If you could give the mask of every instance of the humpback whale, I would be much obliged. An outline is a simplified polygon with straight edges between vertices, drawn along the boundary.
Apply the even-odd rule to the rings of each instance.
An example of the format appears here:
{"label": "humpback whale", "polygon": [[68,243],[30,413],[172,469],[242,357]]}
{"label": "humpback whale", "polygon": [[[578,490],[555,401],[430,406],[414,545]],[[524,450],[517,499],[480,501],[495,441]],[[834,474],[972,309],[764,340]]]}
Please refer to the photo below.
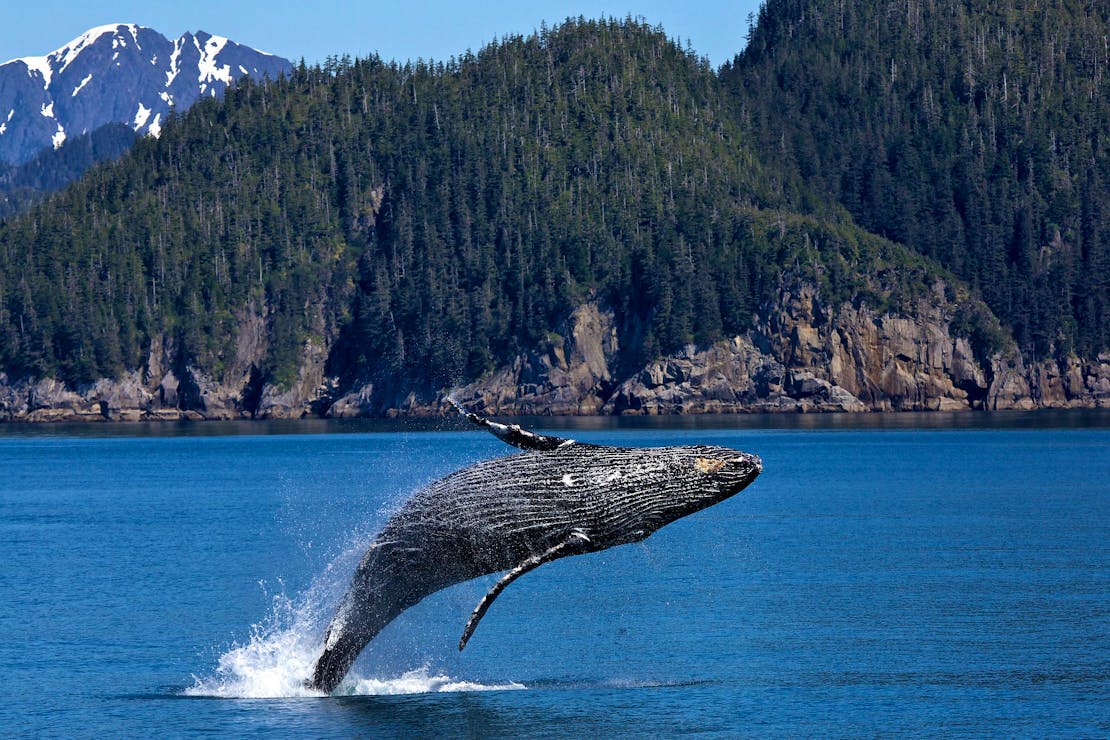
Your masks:
{"label": "humpback whale", "polygon": [[493,601],[515,579],[549,561],[641,541],[664,525],[726,499],[746,487],[763,469],[756,455],[716,446],[629,448],[594,445],[530,432],[516,425],[501,424],[469,412],[451,400],[467,419],[523,452],[480,462],[459,470],[415,493],[387,522],[364,555],[325,633],[323,650],[307,685],[330,694],[340,683],[363,648],[398,615],[437,590],[487,574],[506,572],[480,600],[465,626],[459,645],[461,651]]}

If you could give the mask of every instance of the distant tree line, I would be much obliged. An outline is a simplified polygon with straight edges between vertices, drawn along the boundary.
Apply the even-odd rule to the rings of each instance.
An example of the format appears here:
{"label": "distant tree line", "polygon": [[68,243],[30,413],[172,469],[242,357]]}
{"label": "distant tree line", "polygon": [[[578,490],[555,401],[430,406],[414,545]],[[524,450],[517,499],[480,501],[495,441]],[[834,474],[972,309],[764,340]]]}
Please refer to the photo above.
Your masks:
{"label": "distant tree line", "polygon": [[113,160],[126,152],[134,143],[137,134],[126,124],[108,124],[89,133],[70,139],[57,149],[44,150],[27,162],[19,165],[0,163],[0,219],[27,208],[40,200],[48,193],[62,188],[96,163]]}

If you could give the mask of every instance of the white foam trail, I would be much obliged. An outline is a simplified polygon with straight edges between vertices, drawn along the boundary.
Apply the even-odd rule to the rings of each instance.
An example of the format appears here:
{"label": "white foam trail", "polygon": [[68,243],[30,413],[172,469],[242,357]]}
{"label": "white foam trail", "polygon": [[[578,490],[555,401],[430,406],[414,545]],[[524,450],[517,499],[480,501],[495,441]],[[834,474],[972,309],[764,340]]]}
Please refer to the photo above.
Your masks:
{"label": "white foam trail", "polygon": [[[351,561],[358,558],[367,545],[365,541],[354,545],[334,560],[296,602],[281,594],[274,596],[271,614],[264,623],[253,625],[249,642],[244,645],[234,645],[220,656],[214,675],[204,678],[194,677],[194,685],[182,691],[186,696],[248,699],[304,697],[322,697],[324,693],[305,686],[322,648],[324,627],[353,567]],[[435,674],[426,665],[391,678],[365,678],[352,671],[334,693],[341,695],[390,695],[424,693],[524,689],[519,683],[483,684]]]}
{"label": "white foam trail", "polygon": [[524,685],[514,682],[502,684],[486,684],[455,679],[442,675],[430,675],[428,666],[403,673],[400,677],[389,679],[350,677],[342,683],[336,693],[344,695],[393,695],[422,693],[518,690],[525,689]]}

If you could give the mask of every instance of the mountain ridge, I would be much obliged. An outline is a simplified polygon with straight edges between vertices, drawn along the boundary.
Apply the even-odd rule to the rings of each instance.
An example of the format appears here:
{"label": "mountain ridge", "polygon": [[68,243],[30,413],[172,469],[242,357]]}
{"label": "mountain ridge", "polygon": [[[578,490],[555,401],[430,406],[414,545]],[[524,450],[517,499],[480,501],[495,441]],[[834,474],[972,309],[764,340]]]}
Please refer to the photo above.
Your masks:
{"label": "mountain ridge", "polygon": [[48,54],[14,59],[0,65],[0,161],[21,165],[45,148],[59,148],[66,139],[89,133],[109,123],[127,123],[138,133],[157,135],[171,110],[183,111],[200,97],[219,95],[236,80],[248,74],[259,80],[289,72],[291,62],[203,31],[186,33],[172,41],[151,28],[121,23],[95,27]]}

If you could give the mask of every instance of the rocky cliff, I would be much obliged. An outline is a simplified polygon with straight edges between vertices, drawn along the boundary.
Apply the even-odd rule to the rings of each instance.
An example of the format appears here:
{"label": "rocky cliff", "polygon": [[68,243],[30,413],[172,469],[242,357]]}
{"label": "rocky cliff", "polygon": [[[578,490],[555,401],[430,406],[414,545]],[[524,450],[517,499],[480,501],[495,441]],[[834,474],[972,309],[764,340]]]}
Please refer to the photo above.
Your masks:
{"label": "rocky cliff", "polygon": [[85,388],[71,389],[52,379],[13,381],[0,373],[0,420],[38,421],[293,418],[316,415],[338,418],[384,414],[425,416],[447,413],[447,393],[472,409],[494,415],[548,415],[899,411],[1110,407],[1110,353],[1086,361],[1076,358],[1027,364],[1012,345],[979,360],[970,340],[953,329],[957,306],[939,280],[932,294],[920,299],[913,316],[881,314],[865,305],[829,305],[812,285],[797,281],[783,285],[775,302],[762,308],[748,332],[706,347],[690,346],[653,361],[628,378],[616,374],[619,338],[613,314],[594,300],[581,306],[541,344],[481,380],[423,398],[417,391],[382,398],[371,384],[339,391],[336,379],[324,376],[329,342],[316,339],[305,342],[298,378],[286,389],[262,382],[258,367],[266,351],[265,319],[256,311],[241,317],[236,355],[218,378],[182,359],[170,341],[154,342],[145,368],[115,380],[102,380]]}
{"label": "rocky cliff", "polygon": [[152,344],[144,368],[117,379],[103,379],[83,388],[70,388],[55,379],[12,379],[0,372],[0,421],[83,421],[210,420],[300,418],[314,413],[314,404],[324,387],[324,366],[327,354],[319,339],[308,339],[303,346],[297,380],[287,389],[263,381],[261,369],[268,349],[266,320],[262,313],[253,308],[238,317],[239,328],[234,355],[219,374],[195,365],[172,340],[158,336]]}
{"label": "rocky cliff", "polygon": [[946,297],[945,284],[938,282],[932,295],[920,301],[913,317],[879,314],[865,306],[827,305],[813,286],[799,282],[780,291],[776,302],[763,308],[749,332],[706,347],[687,346],[675,354],[653,361],[633,376],[614,383],[611,371],[617,348],[612,316],[593,306],[580,308],[572,319],[570,335],[542,351],[517,358],[511,367],[453,392],[460,402],[496,414],[561,414],[574,413],[641,414],[842,411],[850,412],[997,409],[1052,407],[1110,407],[1110,354],[1085,362],[1071,356],[1063,365],[1050,360],[1028,367],[1012,345],[983,362],[976,359],[969,338],[955,335],[951,325],[957,306]]}

